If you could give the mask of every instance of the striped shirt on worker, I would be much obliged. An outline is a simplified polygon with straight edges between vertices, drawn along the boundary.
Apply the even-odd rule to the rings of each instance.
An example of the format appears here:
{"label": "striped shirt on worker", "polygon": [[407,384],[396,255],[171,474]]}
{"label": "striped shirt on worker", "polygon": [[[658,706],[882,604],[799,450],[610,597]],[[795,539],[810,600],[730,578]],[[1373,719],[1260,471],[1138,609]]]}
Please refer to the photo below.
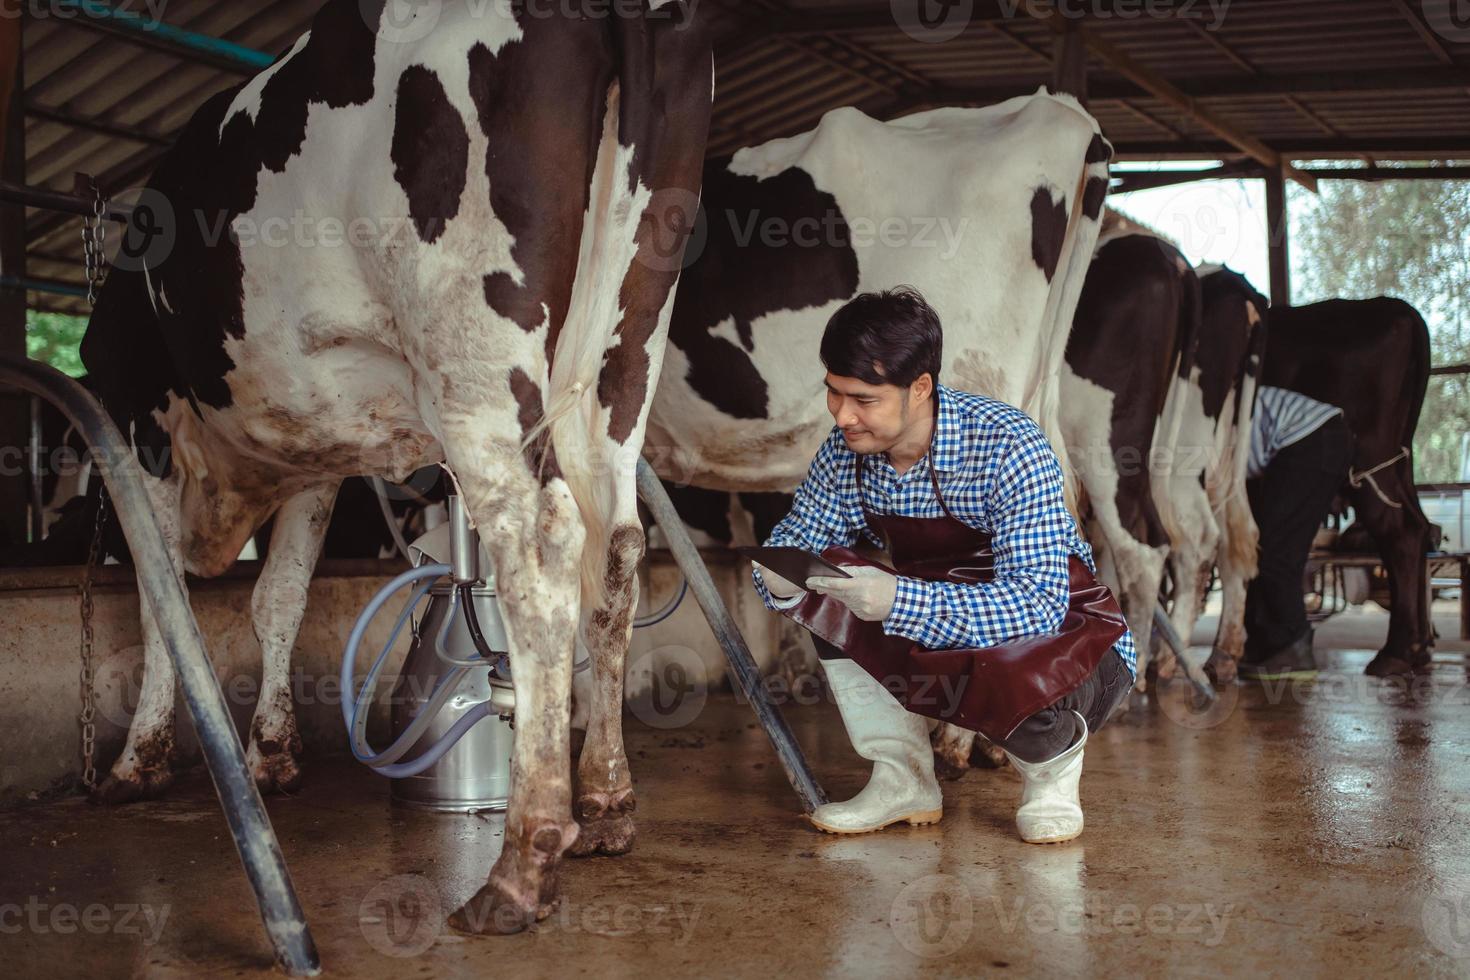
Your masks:
{"label": "striped shirt on worker", "polygon": [[1252,479],[1261,476],[1273,458],[1282,450],[1314,432],[1331,419],[1343,413],[1339,407],[1318,401],[1296,392],[1273,386],[1261,386],[1257,391],[1252,424],[1247,476]]}
{"label": "striped shirt on worker", "polygon": [[[863,497],[860,505],[852,453],[837,426],[819,449],[788,513],[767,538],[766,546],[795,546],[817,554],[830,546],[852,546],[860,534],[879,547],[881,542],[863,520],[863,505],[874,514],[935,518],[945,516],[931,484],[929,470],[933,465],[944,501],[957,520],[993,535],[995,580],[975,585],[899,577],[895,606],[882,624],[885,633],[907,637],[930,649],[990,647],[1018,637],[1056,632],[1069,605],[1068,555],[1077,555],[1095,572],[1091,551],[1064,504],[1062,474],[1055,454],[1039,426],[1023,412],[1000,401],[937,385],[938,415],[931,451],[900,476],[885,453],[864,455]],[[1126,632],[1113,646],[1136,675],[1136,654],[1132,635]],[[773,598],[756,569],[753,580],[764,603],[772,610],[792,605]]]}

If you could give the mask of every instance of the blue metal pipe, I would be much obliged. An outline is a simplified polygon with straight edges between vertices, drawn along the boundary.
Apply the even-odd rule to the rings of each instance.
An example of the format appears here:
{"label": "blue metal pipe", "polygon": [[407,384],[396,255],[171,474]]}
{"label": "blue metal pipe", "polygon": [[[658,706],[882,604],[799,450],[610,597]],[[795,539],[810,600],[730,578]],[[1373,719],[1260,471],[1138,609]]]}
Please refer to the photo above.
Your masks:
{"label": "blue metal pipe", "polygon": [[84,298],[88,295],[86,287],[52,280],[45,280],[9,275],[0,275],[0,289],[9,289],[31,291]]}
{"label": "blue metal pipe", "polygon": [[66,10],[92,22],[97,26],[153,44],[202,55],[215,62],[251,74],[271,65],[277,59],[273,55],[218,38],[174,26],[133,11],[119,9],[99,0],[57,0],[56,7],[58,17]]}

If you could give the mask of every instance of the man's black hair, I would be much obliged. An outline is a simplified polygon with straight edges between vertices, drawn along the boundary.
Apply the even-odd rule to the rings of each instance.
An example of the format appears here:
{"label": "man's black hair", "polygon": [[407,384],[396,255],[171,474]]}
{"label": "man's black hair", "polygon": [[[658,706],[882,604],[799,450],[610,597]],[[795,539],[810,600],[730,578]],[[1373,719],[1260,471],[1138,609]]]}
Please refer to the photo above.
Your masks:
{"label": "man's black hair", "polygon": [[938,385],[942,350],[942,331],[938,315],[913,286],[900,286],[891,290],[859,294],[834,313],[826,326],[820,347],[821,360],[829,372],[838,376],[856,378],[873,385],[891,384],[906,388],[927,371]]}

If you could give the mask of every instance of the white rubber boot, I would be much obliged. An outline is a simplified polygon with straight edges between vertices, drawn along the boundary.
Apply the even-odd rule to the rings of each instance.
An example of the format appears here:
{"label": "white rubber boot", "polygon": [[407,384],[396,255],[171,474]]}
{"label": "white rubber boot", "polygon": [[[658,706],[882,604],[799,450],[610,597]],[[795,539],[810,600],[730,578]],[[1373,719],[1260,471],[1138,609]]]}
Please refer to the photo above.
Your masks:
{"label": "white rubber boot", "polygon": [[1022,840],[1036,844],[1065,842],[1078,837],[1084,828],[1084,815],[1080,804],[1079,789],[1085,745],[1088,733],[1085,719],[1074,711],[1081,734],[1071,746],[1053,759],[1038,763],[1028,763],[1007,752],[1008,758],[1023,778],[1023,794],[1016,816],[1016,824]]}
{"label": "white rubber boot", "polygon": [[872,832],[901,821],[914,825],[933,824],[942,818],[942,792],[934,774],[927,719],[904,708],[887,689],[851,659],[821,660],[854,749],[860,756],[873,762],[872,774],[866,786],[850,801],[821,805],[809,817],[815,826],[826,832],[844,834]]}

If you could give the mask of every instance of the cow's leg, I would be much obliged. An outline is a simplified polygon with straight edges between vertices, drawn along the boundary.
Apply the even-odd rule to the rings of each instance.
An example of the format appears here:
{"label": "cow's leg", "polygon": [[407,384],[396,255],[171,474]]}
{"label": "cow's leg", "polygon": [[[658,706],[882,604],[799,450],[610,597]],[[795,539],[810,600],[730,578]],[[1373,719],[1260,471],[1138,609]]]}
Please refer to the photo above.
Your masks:
{"label": "cow's leg", "polygon": [[334,482],[308,489],[290,498],[277,513],[270,540],[269,554],[252,596],[252,620],[262,652],[262,675],[260,695],[252,723],[247,762],[261,792],[276,790],[292,791],[299,785],[301,773],[297,758],[301,745],[294,714],[289,678],[291,656],[306,608],[309,585],[330,519],[338,485]]}
{"label": "cow's leg", "polygon": [[1255,577],[1257,569],[1258,532],[1246,494],[1231,494],[1223,503],[1224,529],[1217,551],[1217,563],[1222,591],[1222,608],[1213,649],[1204,669],[1215,683],[1226,684],[1233,682],[1237,675],[1237,666],[1243,655],[1245,642],[1245,607],[1248,582]]}
{"label": "cow's leg", "polygon": [[1411,471],[1408,462],[1402,462],[1373,476],[1388,499],[1401,503],[1397,508],[1385,504],[1367,483],[1352,492],[1352,504],[1359,518],[1374,537],[1389,577],[1390,593],[1390,620],[1386,641],[1364,671],[1371,676],[1394,676],[1424,672],[1430,668],[1432,644],[1426,595],[1426,566],[1423,556],[1429,540],[1428,522],[1418,507]]}
{"label": "cow's leg", "polygon": [[[158,796],[173,780],[172,764],[177,750],[175,739],[175,669],[147,598],[140,594],[141,623],[144,642],[144,667],[142,688],[122,754],[114,763],[108,776],[96,788],[93,795],[98,802],[117,804]],[[180,475],[177,470],[164,480],[148,475],[142,477],[148,497],[165,542],[176,576],[187,600],[180,543]]]}
{"label": "cow's leg", "polygon": [[510,796],[502,850],[484,886],[449,919],[454,929],[476,933],[510,933],[549,915],[556,901],[559,858],[577,839],[578,827],[571,814],[570,728],[571,673],[578,617],[584,525],[565,481],[554,475],[543,485],[521,459],[518,440],[494,436],[494,419],[471,418],[461,426],[446,424],[445,449],[495,571],[498,601],[508,640],[516,693],[515,729]]}
{"label": "cow's leg", "polygon": [[[1219,546],[1220,534],[1207,494],[1196,477],[1186,477],[1170,479],[1168,490],[1177,509],[1179,524],[1170,530],[1172,541],[1167,563],[1175,586],[1170,617],[1172,624],[1184,643],[1189,643],[1194,626],[1199,617]],[[1156,674],[1161,678],[1174,678],[1182,669],[1172,651],[1165,645],[1159,649]],[[1138,679],[1140,690],[1145,685],[1144,673],[1140,670]]]}
{"label": "cow's leg", "polygon": [[573,811],[582,828],[570,853],[576,856],[625,853],[632,849],[635,833],[632,815],[636,805],[622,734],[622,714],[626,660],[639,593],[637,569],[645,551],[645,536],[636,512],[636,486],[631,479],[625,489],[620,478],[619,492],[620,502],[607,547],[604,602],[588,616],[585,637],[594,675],[589,709],[587,733],[579,761]]}

